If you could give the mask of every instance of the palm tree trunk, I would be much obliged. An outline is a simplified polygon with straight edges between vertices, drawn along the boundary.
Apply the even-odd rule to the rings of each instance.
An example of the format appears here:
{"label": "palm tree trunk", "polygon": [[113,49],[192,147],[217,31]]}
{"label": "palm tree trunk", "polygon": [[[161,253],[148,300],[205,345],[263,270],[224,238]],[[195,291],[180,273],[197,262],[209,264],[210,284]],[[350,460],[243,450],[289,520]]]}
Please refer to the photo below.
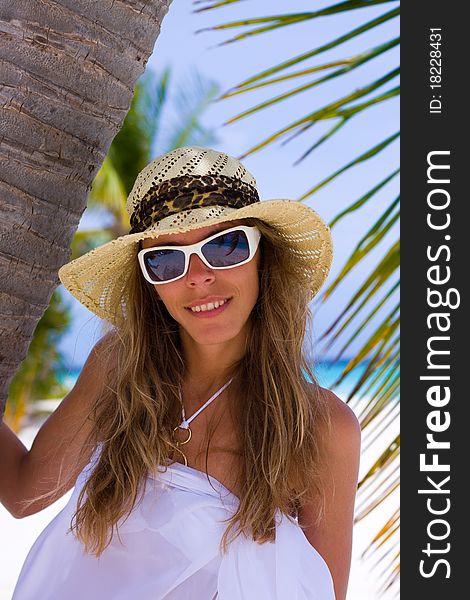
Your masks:
{"label": "palm tree trunk", "polygon": [[10,382],[26,354],[36,326],[59,282],[57,270],[70,259],[72,238],[86,205],[87,194],[113,139],[118,132],[129,109],[135,83],[144,70],[171,0],[88,1],[84,0],[0,0],[0,165],[0,416],[4,411]]}

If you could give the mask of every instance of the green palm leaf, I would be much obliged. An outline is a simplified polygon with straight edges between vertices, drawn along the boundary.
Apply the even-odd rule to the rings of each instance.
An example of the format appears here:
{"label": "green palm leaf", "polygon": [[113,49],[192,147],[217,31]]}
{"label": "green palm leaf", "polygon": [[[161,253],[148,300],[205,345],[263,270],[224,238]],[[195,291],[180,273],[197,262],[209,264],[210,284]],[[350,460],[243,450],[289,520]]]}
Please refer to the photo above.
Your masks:
{"label": "green palm leaf", "polygon": [[[364,392],[366,396],[370,394],[374,388],[373,399],[377,398],[379,393],[383,392],[386,385],[390,381],[397,381],[400,373],[399,362],[399,339],[397,338],[391,342],[387,352],[387,360],[383,360],[381,367],[376,369],[374,375],[368,382],[368,387],[365,388]],[[365,407],[360,415],[361,420],[366,420],[367,408],[371,406],[373,407],[377,406],[378,402],[371,400],[369,404]]]}
{"label": "green palm leaf", "polygon": [[[383,77],[336,101],[303,117],[283,128],[279,130],[251,148],[240,157],[243,158],[261,149],[287,133],[299,128],[303,128],[316,122],[350,115],[341,110],[345,105],[367,95],[380,87],[395,77],[399,74],[399,69],[395,69]],[[225,124],[230,124],[244,116],[255,113],[255,109],[250,109],[233,118],[228,120]],[[349,107],[356,114],[361,113],[360,107]],[[389,99],[390,94],[387,92],[383,94],[383,100]],[[333,176],[323,183],[323,186],[334,178]],[[260,108],[256,106],[256,111]],[[300,198],[304,199],[305,195]],[[365,108],[369,107],[366,104]],[[399,136],[396,133],[395,137]]]}
{"label": "green palm leaf", "polygon": [[399,216],[399,211],[394,209],[398,208],[399,198],[398,196],[389,206],[358,243],[336,280],[337,281],[344,279],[347,274],[361,261],[366,257],[369,253],[384,237],[398,220]]}
{"label": "green palm leaf", "polygon": [[[383,4],[396,0],[347,0],[345,1],[313,12],[295,13],[291,14],[239,20],[224,24],[198,30],[197,33],[205,31],[218,30],[222,30],[250,25],[265,25],[240,34],[222,44],[232,43],[251,36],[272,31],[278,28],[303,22],[352,10],[356,10],[360,8],[366,8],[378,4]],[[234,3],[234,0],[227,0],[197,11],[198,12]]]}
{"label": "green palm leaf", "polygon": [[[225,122],[226,125],[232,123],[258,111],[272,105],[312,88],[338,76],[342,75],[365,62],[364,58],[361,62],[358,57],[348,68],[339,69],[333,73],[273,98],[245,111]],[[331,105],[321,109],[324,115],[331,115],[327,117],[323,116],[323,118],[332,118],[331,113],[335,116],[344,116],[344,111],[339,113],[338,109],[346,104],[370,93],[398,75],[400,69],[395,69],[384,77],[377,80],[371,84]],[[358,113],[358,107],[356,106],[352,110]],[[232,96],[226,94],[220,98]]]}
{"label": "green palm leaf", "polygon": [[[393,274],[399,268],[399,242],[395,242],[391,247],[349,301],[346,307],[325,334],[330,334],[333,328],[362,297],[367,291],[374,293],[378,291],[381,287]],[[324,293],[322,299],[323,302],[330,296],[341,280],[337,277],[327,288]]]}
{"label": "green palm leaf", "polygon": [[342,174],[344,173],[353,167],[377,155],[381,152],[399,136],[399,131],[372,148],[363,153],[338,170],[306,192],[301,196],[299,200],[303,200],[315,193]]}
{"label": "green palm leaf", "polygon": [[346,34],[339,37],[319,47],[309,51],[303,54],[283,62],[278,65],[269,68],[243,81],[233,88],[233,90],[245,87],[259,80],[272,75],[282,70],[286,69],[303,61],[335,48],[345,43],[366,32],[375,28],[399,15],[399,9],[393,9],[393,10],[370,21]]}
{"label": "green palm leaf", "polygon": [[363,449],[368,450],[390,427],[397,419],[400,411],[399,402],[390,402],[387,406],[383,408],[375,420],[374,428],[368,429],[368,435],[365,435],[363,439]]}
{"label": "green palm leaf", "polygon": [[[342,67],[325,76],[280,96],[274,98],[252,109],[253,112],[291,96],[312,88],[325,82],[352,71],[361,66],[399,44],[399,38],[395,38],[389,42],[380,45],[352,58],[344,59],[326,63],[279,77],[263,81],[259,83],[242,87],[238,87],[221,95],[219,99],[229,98],[242,93],[285,81],[310,74],[338,67]],[[243,113],[228,122],[232,122],[251,113]]]}
{"label": "green palm leaf", "polygon": [[373,188],[366,193],[362,197],[342,211],[329,223],[330,229],[346,216],[351,214],[360,208],[388,183],[400,172],[398,168]]}

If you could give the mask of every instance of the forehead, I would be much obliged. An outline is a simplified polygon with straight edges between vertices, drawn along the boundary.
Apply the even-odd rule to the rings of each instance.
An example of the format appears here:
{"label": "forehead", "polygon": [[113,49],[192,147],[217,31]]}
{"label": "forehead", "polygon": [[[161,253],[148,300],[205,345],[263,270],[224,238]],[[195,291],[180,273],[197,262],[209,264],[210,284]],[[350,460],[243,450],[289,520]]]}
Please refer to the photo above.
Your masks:
{"label": "forehead", "polygon": [[141,241],[141,247],[145,248],[170,244],[185,245],[196,243],[210,236],[215,233],[243,224],[243,220],[236,220],[212,225],[188,232],[171,234],[164,234],[157,237],[147,238]]}

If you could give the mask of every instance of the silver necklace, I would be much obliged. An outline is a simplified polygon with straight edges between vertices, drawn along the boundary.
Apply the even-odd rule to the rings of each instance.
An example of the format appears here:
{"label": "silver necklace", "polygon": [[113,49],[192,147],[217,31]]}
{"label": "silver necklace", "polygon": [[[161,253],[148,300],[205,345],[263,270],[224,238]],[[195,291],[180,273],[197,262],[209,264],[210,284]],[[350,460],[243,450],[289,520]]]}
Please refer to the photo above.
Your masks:
{"label": "silver necklace", "polygon": [[[183,457],[185,466],[188,466],[187,458],[180,448],[182,446],[188,443],[191,439],[192,435],[192,431],[190,427],[190,423],[213,401],[230,385],[234,378],[232,378],[227,382],[216,392],[190,417],[186,418],[182,395],[180,386],[179,391],[179,396],[182,407],[182,422],[174,428],[172,437],[176,447],[176,449]],[[178,429],[183,429],[187,431],[188,435],[186,439],[180,442],[176,437],[176,433]]]}

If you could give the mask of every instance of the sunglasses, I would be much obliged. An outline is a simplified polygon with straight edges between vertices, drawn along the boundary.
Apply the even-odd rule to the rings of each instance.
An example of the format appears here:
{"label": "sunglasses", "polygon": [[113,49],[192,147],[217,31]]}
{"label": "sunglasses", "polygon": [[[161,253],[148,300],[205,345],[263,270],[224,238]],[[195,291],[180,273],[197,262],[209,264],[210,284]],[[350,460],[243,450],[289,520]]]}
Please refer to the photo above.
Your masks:
{"label": "sunglasses", "polygon": [[159,246],[143,249],[138,252],[138,260],[145,279],[153,284],[162,284],[171,282],[183,277],[188,271],[190,256],[195,253],[207,267],[214,269],[228,269],[240,266],[252,260],[258,247],[261,234],[256,227],[239,226],[221,231],[195,244],[179,246]]}

